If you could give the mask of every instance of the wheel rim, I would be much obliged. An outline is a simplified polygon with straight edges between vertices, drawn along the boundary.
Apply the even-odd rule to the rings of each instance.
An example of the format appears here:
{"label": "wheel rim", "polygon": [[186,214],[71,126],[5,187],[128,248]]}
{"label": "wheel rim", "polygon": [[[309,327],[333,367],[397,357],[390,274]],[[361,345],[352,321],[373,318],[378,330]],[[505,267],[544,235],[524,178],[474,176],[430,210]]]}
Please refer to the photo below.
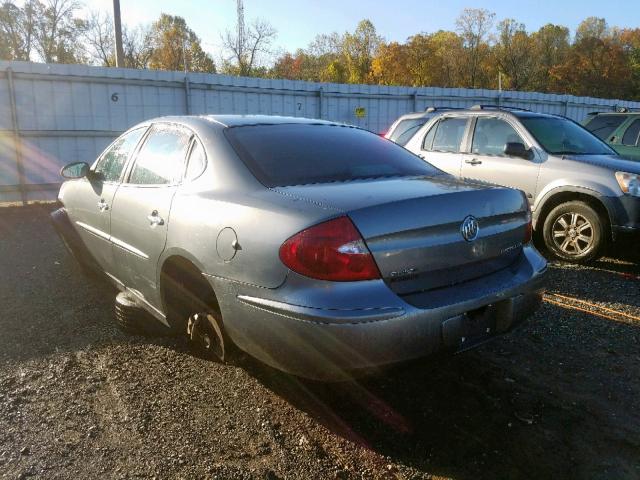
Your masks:
{"label": "wheel rim", "polygon": [[555,246],[563,253],[570,256],[577,256],[582,255],[592,249],[594,242],[594,229],[592,224],[587,218],[580,214],[573,212],[568,212],[558,217],[555,221],[552,228],[552,236]]}
{"label": "wheel rim", "polygon": [[193,315],[189,321],[189,333],[191,340],[195,341],[204,351],[208,355],[213,357],[218,360],[225,361],[225,351],[224,338],[215,316],[210,313],[199,313]]}

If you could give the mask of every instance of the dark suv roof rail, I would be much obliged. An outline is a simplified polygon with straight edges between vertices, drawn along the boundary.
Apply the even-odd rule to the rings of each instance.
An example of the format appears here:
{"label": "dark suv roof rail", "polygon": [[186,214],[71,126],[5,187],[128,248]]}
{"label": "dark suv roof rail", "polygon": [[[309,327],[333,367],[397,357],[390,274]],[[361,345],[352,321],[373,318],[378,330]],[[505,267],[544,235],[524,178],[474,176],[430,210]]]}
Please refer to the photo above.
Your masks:
{"label": "dark suv roof rail", "polygon": [[471,110],[498,110],[519,111],[532,111],[525,108],[499,105],[484,105],[480,104],[478,105],[474,105],[469,108]]}
{"label": "dark suv roof rail", "polygon": [[640,109],[631,107],[618,107],[616,106],[614,110],[606,111],[596,111],[590,112],[586,115],[591,116],[601,114],[622,113],[630,113],[639,112],[640,110]]}
{"label": "dark suv roof rail", "polygon": [[430,113],[438,111],[461,110],[463,109],[459,107],[436,107],[430,106],[425,109],[425,112]]}

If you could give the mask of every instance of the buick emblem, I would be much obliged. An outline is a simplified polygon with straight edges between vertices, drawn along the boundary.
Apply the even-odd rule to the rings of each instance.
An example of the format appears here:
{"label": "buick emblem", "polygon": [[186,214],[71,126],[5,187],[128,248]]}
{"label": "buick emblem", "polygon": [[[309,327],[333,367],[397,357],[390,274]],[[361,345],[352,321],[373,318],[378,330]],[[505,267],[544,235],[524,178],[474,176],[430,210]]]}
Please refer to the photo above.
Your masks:
{"label": "buick emblem", "polygon": [[466,241],[470,242],[474,241],[477,237],[479,232],[479,225],[477,220],[474,216],[468,215],[463,221],[460,228],[461,233],[463,237]]}

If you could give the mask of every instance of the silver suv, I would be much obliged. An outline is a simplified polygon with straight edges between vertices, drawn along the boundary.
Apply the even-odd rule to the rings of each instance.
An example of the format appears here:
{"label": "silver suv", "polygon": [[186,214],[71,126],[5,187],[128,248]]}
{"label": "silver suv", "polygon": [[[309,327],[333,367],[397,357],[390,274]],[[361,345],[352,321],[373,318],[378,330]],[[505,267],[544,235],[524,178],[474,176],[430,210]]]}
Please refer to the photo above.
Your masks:
{"label": "silver suv", "polygon": [[578,263],[593,261],[603,254],[609,245],[625,234],[637,236],[640,231],[640,163],[624,160],[610,147],[577,123],[563,117],[522,110],[484,106],[475,106],[467,110],[440,112],[415,133],[405,147],[437,167],[455,176],[516,188],[524,191],[530,202],[535,229],[543,240],[550,254],[558,259]]}

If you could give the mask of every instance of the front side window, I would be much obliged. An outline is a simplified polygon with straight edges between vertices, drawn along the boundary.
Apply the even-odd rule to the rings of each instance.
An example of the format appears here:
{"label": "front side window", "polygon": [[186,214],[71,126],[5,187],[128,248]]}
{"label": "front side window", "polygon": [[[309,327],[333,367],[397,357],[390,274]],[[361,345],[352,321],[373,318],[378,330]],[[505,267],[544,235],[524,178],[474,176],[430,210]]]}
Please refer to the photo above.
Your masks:
{"label": "front side window", "polygon": [[430,118],[416,118],[414,119],[408,119],[400,121],[390,136],[389,139],[394,141],[400,145],[406,145],[413,136]]}
{"label": "front side window", "polygon": [[146,129],[142,127],[126,133],[117,139],[102,156],[97,163],[94,171],[98,174],[101,179],[106,182],[116,182],[120,180],[121,175],[126,163]]}
{"label": "front side window", "polygon": [[154,125],[150,133],[138,153],[135,164],[129,179],[129,184],[146,185],[161,185],[172,184],[180,181],[184,166],[185,159],[191,136],[190,132],[182,128],[171,125]]}
{"label": "front side window", "polygon": [[636,146],[638,142],[638,138],[640,134],[640,118],[634,121],[627,129],[622,139],[622,143],[627,146]]}
{"label": "front side window", "polygon": [[501,119],[489,117],[479,117],[476,122],[472,145],[472,153],[480,155],[489,155],[500,156],[504,155],[504,148],[507,143],[520,143],[524,144],[523,140],[511,125]]}
{"label": "front side window", "polygon": [[628,117],[624,115],[612,115],[602,114],[594,116],[592,120],[587,123],[586,128],[601,139],[606,141],[613,133]]}
{"label": "front side window", "polygon": [[556,155],[616,155],[616,152],[600,139],[583,127],[574,122],[562,117],[540,116],[521,116],[520,120],[523,125],[539,143],[546,152]]}
{"label": "front side window", "polygon": [[438,124],[435,134],[432,147],[432,151],[449,152],[460,152],[460,148],[464,135],[467,123],[467,118],[457,118],[443,118]]}

